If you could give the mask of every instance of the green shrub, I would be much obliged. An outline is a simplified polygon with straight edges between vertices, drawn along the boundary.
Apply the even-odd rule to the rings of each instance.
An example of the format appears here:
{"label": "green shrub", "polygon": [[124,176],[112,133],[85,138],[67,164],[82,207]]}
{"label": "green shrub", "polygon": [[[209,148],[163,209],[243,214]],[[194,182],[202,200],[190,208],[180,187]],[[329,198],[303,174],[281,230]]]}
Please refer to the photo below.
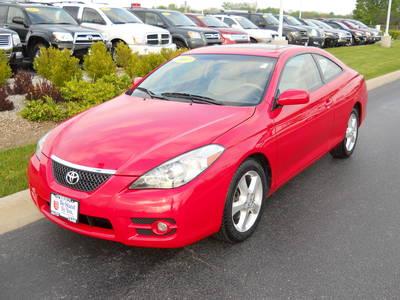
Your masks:
{"label": "green shrub", "polygon": [[35,58],[33,66],[35,70],[38,74],[52,82],[56,87],[61,87],[65,85],[65,83],[73,79],[73,78],[80,79],[82,78],[82,72],[79,65],[79,59],[72,57],[70,51],[66,50],[60,50],[53,48],[42,48],[39,57]]}
{"label": "green shrub", "polygon": [[161,55],[166,59],[164,60],[168,61],[178,56],[187,51],[188,51],[188,49],[182,48],[174,51],[175,50],[167,49],[162,49],[161,51]]}
{"label": "green shrub", "polygon": [[113,60],[111,55],[108,51],[104,43],[100,42],[96,42],[98,43],[93,44],[90,49],[89,54],[85,55],[84,60],[83,66],[89,77],[94,81],[96,81],[103,77],[103,76],[116,73],[116,66]]}
{"label": "green shrub", "polygon": [[392,38],[393,39],[395,40],[400,39],[400,30],[390,30],[389,33]]}
{"label": "green shrub", "polygon": [[1,49],[0,52],[0,86],[3,86],[11,76],[12,74],[11,68],[10,68],[9,64],[8,59],[5,54]]}
{"label": "green shrub", "polygon": [[118,67],[120,67],[124,69],[128,67],[128,66],[132,64],[132,51],[129,47],[129,46],[122,42],[121,42],[119,43],[118,43],[116,48],[115,49],[115,53],[114,55],[115,61]]}

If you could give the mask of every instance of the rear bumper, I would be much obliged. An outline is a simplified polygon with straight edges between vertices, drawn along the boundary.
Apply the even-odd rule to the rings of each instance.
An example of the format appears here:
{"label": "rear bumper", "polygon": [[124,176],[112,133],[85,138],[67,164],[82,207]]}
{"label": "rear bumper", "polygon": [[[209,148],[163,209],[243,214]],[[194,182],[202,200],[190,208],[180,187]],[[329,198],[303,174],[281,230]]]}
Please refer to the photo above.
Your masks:
{"label": "rear bumper", "polygon": [[[193,243],[217,232],[220,228],[226,195],[234,172],[233,168],[223,169],[224,175],[218,174],[215,170],[221,170],[218,161],[200,176],[191,182],[179,188],[167,190],[130,190],[126,188],[137,178],[133,177],[114,175],[96,191],[89,193],[73,190],[57,183],[52,176],[51,160],[42,155],[40,162],[36,155],[32,157],[28,168],[30,193],[33,201],[46,218],[64,228],[88,236],[122,243],[131,246],[165,248],[179,248]],[[51,214],[49,205],[51,192],[79,201],[79,223],[73,223]],[[172,229],[167,235],[158,235],[151,231],[156,220],[167,220]],[[108,223],[112,226],[102,226]]]}

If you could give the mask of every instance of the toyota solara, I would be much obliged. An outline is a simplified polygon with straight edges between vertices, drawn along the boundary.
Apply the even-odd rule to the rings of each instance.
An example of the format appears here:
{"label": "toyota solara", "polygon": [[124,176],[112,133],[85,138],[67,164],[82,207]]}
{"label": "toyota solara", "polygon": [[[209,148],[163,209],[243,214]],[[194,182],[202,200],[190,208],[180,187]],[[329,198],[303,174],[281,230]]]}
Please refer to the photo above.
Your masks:
{"label": "toyota solara", "polygon": [[114,241],[133,246],[171,248],[185,246],[212,235],[231,243],[240,242],[251,236],[258,225],[267,198],[290,179],[329,152],[335,158],[349,158],[355,150],[359,128],[365,118],[368,95],[363,77],[323,50],[307,47],[248,44],[202,48],[188,52],[165,64],[144,78],[137,78],[129,91],[125,94],[76,116],[57,127],[40,140],[29,166],[29,183],[32,199],[41,212],[53,222],[69,230],[92,237]]}

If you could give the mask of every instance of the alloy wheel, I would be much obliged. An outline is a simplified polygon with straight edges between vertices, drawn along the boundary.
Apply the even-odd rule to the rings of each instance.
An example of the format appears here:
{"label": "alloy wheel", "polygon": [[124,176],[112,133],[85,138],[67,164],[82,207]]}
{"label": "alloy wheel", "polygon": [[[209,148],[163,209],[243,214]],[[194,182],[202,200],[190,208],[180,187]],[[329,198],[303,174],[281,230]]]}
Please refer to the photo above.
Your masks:
{"label": "alloy wheel", "polygon": [[347,151],[350,152],[354,149],[357,140],[358,132],[358,122],[356,114],[353,112],[350,116],[349,120],[348,121],[348,125],[346,131],[346,135],[345,146]]}

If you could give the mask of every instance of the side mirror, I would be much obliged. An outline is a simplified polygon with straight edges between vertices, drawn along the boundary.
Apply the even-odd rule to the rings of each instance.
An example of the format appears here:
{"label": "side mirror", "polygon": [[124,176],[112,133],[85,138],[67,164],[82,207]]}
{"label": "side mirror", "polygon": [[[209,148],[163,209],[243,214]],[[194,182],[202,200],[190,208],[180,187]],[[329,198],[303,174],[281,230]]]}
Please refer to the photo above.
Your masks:
{"label": "side mirror", "polygon": [[164,28],[168,27],[162,22],[157,22],[157,24],[155,26],[163,28]]}
{"label": "side mirror", "polygon": [[278,99],[277,104],[281,106],[294,105],[298,105],[305,104],[309,103],[310,99],[309,94],[307,91],[303,90],[287,90],[280,95]]}
{"label": "side mirror", "polygon": [[26,26],[26,24],[24,18],[16,16],[17,17],[13,17],[12,20],[13,23],[22,25]]}

